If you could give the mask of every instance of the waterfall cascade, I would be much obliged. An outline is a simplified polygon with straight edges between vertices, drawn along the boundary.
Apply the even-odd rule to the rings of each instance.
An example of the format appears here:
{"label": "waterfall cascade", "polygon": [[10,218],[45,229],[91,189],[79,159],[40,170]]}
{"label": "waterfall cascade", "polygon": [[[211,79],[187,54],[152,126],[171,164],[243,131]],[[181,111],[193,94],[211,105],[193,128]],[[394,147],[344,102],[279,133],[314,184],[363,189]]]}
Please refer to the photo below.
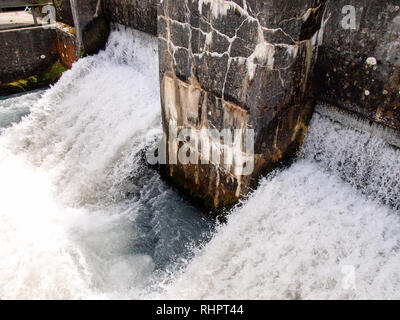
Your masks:
{"label": "waterfall cascade", "polygon": [[[0,258],[0,298],[56,299],[73,298],[109,298],[140,297],[151,283],[151,279],[171,264],[177,264],[191,254],[190,246],[202,240],[203,232],[207,233],[211,225],[196,209],[188,204],[165,185],[157,174],[142,164],[141,150],[154,143],[162,135],[160,110],[157,39],[140,32],[118,27],[111,34],[106,50],[97,55],[79,60],[55,86],[35,96],[31,94],[2,101],[0,105],[0,119],[4,128],[0,140]],[[9,125],[23,115],[29,113],[29,105],[31,113],[18,124]],[[163,228],[170,223],[173,228]]]}
{"label": "waterfall cascade", "polygon": [[275,173],[264,179],[253,195],[232,213],[227,224],[219,229],[203,251],[194,258],[182,274],[177,274],[172,284],[166,287],[166,293],[169,298],[222,299],[386,299],[399,298],[400,278],[398,267],[400,260],[400,218],[398,214],[399,206],[399,171],[400,151],[394,147],[397,137],[368,124],[336,112],[320,105],[313,116],[306,142],[299,160],[289,168]]}
{"label": "waterfall cascade", "polygon": [[[400,229],[398,173],[400,154],[391,144],[395,144],[388,135],[371,134],[352,122],[343,123],[343,119],[321,106],[314,115],[300,159],[289,168],[275,172],[264,179],[258,189],[233,211],[226,224],[217,226],[209,238],[211,223],[161,181],[160,177],[141,163],[140,151],[155,142],[161,135],[157,56],[157,40],[135,31],[121,28],[112,32],[106,50],[95,56],[82,59],[66,72],[58,83],[47,91],[0,101],[0,124],[4,128],[0,137],[0,298],[56,299],[71,298],[139,298],[242,299],[399,298]],[[25,115],[20,123],[8,126]]]}

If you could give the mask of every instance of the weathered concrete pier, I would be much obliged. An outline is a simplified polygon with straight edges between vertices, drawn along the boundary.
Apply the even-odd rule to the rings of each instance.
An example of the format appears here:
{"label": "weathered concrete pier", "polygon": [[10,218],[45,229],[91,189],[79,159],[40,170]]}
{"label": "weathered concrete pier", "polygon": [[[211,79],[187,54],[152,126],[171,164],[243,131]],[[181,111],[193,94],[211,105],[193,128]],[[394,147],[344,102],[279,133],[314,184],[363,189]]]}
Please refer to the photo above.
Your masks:
{"label": "weathered concrete pier", "polygon": [[[328,102],[343,110],[357,113],[360,117],[400,130],[400,113],[399,109],[400,97],[399,67],[400,47],[400,11],[397,1],[364,1],[360,0],[342,1],[321,0],[277,1],[185,1],[185,6],[174,0],[166,0],[159,3],[158,26],[163,115],[166,135],[174,126],[191,127],[198,130],[203,128],[236,129],[244,127],[255,131],[254,170],[251,175],[245,176],[235,173],[232,166],[216,165],[190,165],[168,164],[166,175],[186,192],[200,199],[209,207],[222,208],[231,205],[256,185],[260,176],[292,158],[301,146],[316,100]],[[168,151],[172,150],[179,140],[168,144]]]}

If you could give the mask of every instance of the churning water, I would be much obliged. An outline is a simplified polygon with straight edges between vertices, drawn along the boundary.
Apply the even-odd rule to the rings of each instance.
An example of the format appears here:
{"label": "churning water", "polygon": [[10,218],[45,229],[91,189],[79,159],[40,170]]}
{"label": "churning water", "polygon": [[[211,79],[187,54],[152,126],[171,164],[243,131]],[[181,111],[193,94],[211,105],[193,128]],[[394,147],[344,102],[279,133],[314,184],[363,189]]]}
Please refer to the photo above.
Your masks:
{"label": "churning water", "polygon": [[388,299],[400,297],[400,218],[398,212],[398,200],[399,190],[398,181],[400,153],[381,139],[374,138],[371,134],[347,127],[325,116],[317,109],[312,121],[301,159],[287,169],[275,173],[264,179],[253,195],[232,213],[226,226],[221,226],[207,246],[202,250],[165,290],[167,296],[171,298],[286,299]]}
{"label": "churning water", "polygon": [[139,32],[123,29],[112,32],[106,50],[98,55],[82,59],[53,87],[48,90],[0,101],[0,122],[3,129],[0,144],[0,298],[127,298],[131,299],[154,298],[234,299],[265,298],[307,299],[312,298],[400,298],[400,233],[398,172],[400,153],[382,139],[348,125],[339,124],[320,109],[315,113],[301,158],[289,168],[276,172],[263,180],[259,188],[230,215],[227,224],[218,226],[214,231],[211,223],[160,180],[159,175],[143,165],[141,151],[157,141],[161,134],[157,52],[157,41]]}
{"label": "churning water", "polygon": [[[138,32],[122,29],[111,34],[107,49],[96,56],[82,59],[53,87],[46,91],[4,100],[0,106],[2,126],[7,127],[0,138],[0,298],[139,298],[151,285],[151,281],[172,266],[178,266],[191,255],[191,246],[196,246],[206,238],[212,226],[196,209],[185,202],[164,184],[157,174],[142,164],[142,150],[156,141],[161,133],[157,40]],[[30,110],[30,115],[14,126],[8,126]]]}
{"label": "churning water", "polygon": [[13,97],[0,98],[0,128],[5,128],[10,126],[14,123],[18,123],[22,118],[30,113],[30,107],[42,96],[45,91],[44,89],[40,89],[26,94],[20,94],[12,96]]}

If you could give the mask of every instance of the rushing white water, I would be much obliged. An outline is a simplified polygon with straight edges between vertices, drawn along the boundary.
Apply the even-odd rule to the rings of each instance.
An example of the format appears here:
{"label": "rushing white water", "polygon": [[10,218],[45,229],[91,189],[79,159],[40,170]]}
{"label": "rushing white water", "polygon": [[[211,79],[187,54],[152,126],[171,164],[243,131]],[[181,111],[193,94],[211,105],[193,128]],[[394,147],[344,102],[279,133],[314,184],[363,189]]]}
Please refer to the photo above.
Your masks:
{"label": "rushing white water", "polygon": [[[143,294],[153,275],[188,254],[190,243],[200,241],[202,230],[207,231],[209,225],[194,208],[184,202],[161,181],[157,174],[141,165],[141,150],[158,138],[161,132],[157,39],[122,27],[112,33],[106,50],[95,56],[82,59],[66,72],[56,85],[35,99],[30,95],[8,99],[0,107],[0,111],[15,110],[14,115],[20,115],[20,109],[30,113],[22,122],[4,130],[0,142],[0,298],[56,299],[91,298],[138,298]],[[4,128],[19,118],[4,117]],[[171,221],[177,224],[175,228],[162,228]]]}
{"label": "rushing white water", "polygon": [[[207,235],[210,225],[198,212],[161,181],[160,177],[141,163],[142,149],[154,143],[161,135],[157,55],[157,40],[138,32],[123,29],[112,32],[106,50],[98,55],[82,59],[53,87],[44,92],[0,101],[0,118],[3,129],[0,143],[0,298],[54,299],[121,298],[164,298],[221,299],[400,298],[400,284],[400,233],[398,172],[400,153],[383,140],[361,130],[338,123],[319,109],[313,118],[307,140],[299,160],[289,168],[276,172],[263,180],[260,186],[241,206],[234,209],[226,224],[219,226],[209,243]],[[31,112],[19,124],[9,125],[27,113]]]}
{"label": "rushing white water", "polygon": [[11,97],[4,98],[0,98],[0,128],[4,128],[9,126],[13,123],[18,123],[22,117],[26,116],[30,111],[30,107],[41,97],[45,90],[41,89],[22,95],[15,95]]}
{"label": "rushing white water", "polygon": [[[220,299],[392,299],[400,297],[400,218],[398,214],[397,187],[400,152],[395,150],[382,140],[373,137],[369,134],[346,127],[317,113],[312,121],[302,158],[288,169],[278,172],[264,180],[259,188],[241,207],[234,210],[227,224],[219,229],[212,240],[170,284],[164,287],[168,298]],[[393,210],[379,202],[393,204]]]}

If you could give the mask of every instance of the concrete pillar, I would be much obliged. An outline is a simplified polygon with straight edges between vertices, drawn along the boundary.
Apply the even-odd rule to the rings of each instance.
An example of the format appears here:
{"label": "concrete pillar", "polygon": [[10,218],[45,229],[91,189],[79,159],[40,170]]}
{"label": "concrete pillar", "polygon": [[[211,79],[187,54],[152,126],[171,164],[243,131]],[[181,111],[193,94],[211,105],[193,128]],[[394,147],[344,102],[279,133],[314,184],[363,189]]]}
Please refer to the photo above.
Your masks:
{"label": "concrete pillar", "polygon": [[72,12],[70,0],[53,0],[53,3],[56,10],[57,15],[56,20],[65,24],[72,26],[74,26],[74,22],[72,14]]}
{"label": "concrete pillar", "polygon": [[[167,177],[186,193],[190,194],[210,208],[222,208],[232,205],[242,196],[257,185],[259,177],[295,155],[303,140],[313,108],[313,100],[308,97],[309,80],[315,56],[315,35],[319,29],[324,6],[324,1],[314,0],[282,1],[268,0],[228,1],[219,0],[211,1],[192,0],[183,5],[182,0],[164,0],[159,3],[158,22],[160,69],[164,132],[169,138],[173,132],[190,128],[197,133],[202,143],[208,141],[222,155],[232,152],[238,156],[232,161],[211,161],[207,164],[194,164],[174,163],[174,158],[180,151],[179,147],[184,143],[181,137],[170,138],[167,143],[168,164],[165,169]],[[243,130],[250,135],[254,132],[254,150],[248,150],[245,141],[233,146],[212,135],[208,129],[235,131]],[[198,151],[201,159],[207,159],[209,147]],[[252,166],[245,166],[240,160],[252,157],[254,161]]]}
{"label": "concrete pillar", "polygon": [[72,14],[76,31],[76,35],[79,43],[81,55],[84,54],[92,54],[103,48],[107,40],[109,32],[109,28],[102,11],[101,0],[70,0],[71,4]]}

